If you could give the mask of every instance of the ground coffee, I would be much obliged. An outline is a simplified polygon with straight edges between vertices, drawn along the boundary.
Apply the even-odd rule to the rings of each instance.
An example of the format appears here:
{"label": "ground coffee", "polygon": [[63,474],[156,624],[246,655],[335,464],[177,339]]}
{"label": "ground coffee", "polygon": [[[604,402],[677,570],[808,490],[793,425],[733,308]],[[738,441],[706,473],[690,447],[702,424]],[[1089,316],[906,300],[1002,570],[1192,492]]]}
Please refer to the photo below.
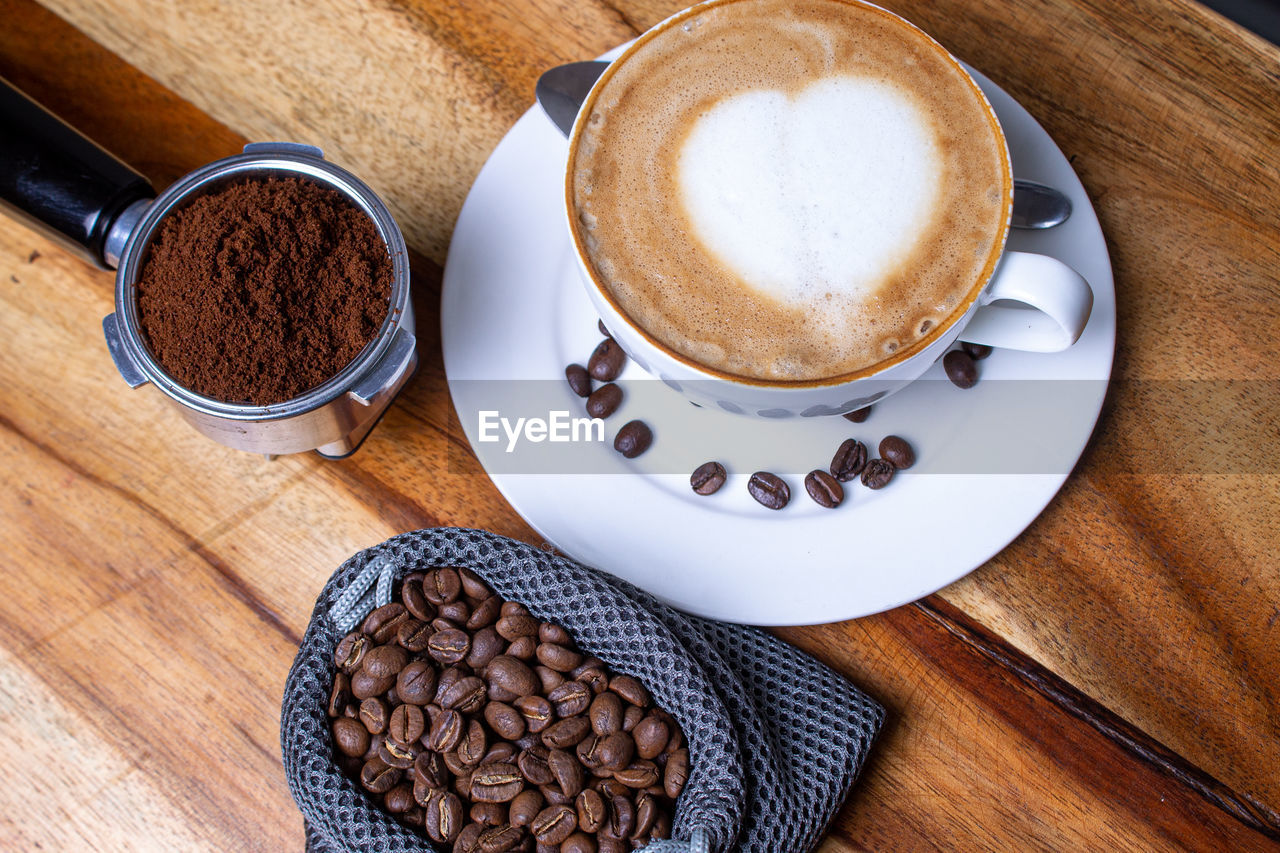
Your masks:
{"label": "ground coffee", "polygon": [[167,217],[159,229],[138,282],[138,305],[143,336],[161,367],[185,388],[225,402],[269,405],[291,399],[337,374],[374,338],[387,314],[392,282],[391,258],[371,219],[337,191],[303,178],[248,179],[201,197]]}

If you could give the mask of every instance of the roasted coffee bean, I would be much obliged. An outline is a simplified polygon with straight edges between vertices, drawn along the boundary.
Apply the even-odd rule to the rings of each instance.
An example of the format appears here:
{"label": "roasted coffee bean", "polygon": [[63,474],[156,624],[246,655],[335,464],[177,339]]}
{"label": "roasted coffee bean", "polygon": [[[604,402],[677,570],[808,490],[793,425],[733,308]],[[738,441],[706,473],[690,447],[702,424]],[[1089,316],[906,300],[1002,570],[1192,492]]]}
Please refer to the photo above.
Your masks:
{"label": "roasted coffee bean", "polygon": [[619,795],[612,798],[609,804],[608,820],[602,829],[602,833],[605,837],[621,840],[629,839],[635,826],[635,808],[631,799],[623,795]]}
{"label": "roasted coffee bean", "polygon": [[378,696],[385,693],[394,686],[396,676],[392,675],[380,678],[372,675],[362,668],[351,676],[351,690],[354,698],[362,701],[368,698]]}
{"label": "roasted coffee bean", "polygon": [[670,736],[667,724],[662,720],[654,716],[649,716],[640,722],[631,734],[634,739],[636,754],[643,759],[653,759],[663,752]]}
{"label": "roasted coffee bean", "polygon": [[596,787],[604,798],[608,800],[615,796],[628,796],[631,791],[628,787],[617,781],[611,777],[596,780]]}
{"label": "roasted coffee bean", "polygon": [[878,448],[881,457],[889,462],[896,468],[900,470],[909,468],[915,463],[915,456],[912,447],[901,437],[894,435],[890,435],[881,440]]}
{"label": "roasted coffee bean", "polygon": [[437,615],[434,605],[427,601],[423,593],[422,580],[412,581],[407,575],[401,588],[401,599],[405,607],[414,618],[427,623]]}
{"label": "roasted coffee bean", "polygon": [[540,622],[527,612],[515,612],[517,613],[503,614],[497,621],[495,627],[500,636],[510,641],[526,636],[537,637]]}
{"label": "roasted coffee bean", "polygon": [[369,749],[370,741],[369,731],[358,721],[350,718],[342,717],[334,721],[331,728],[333,741],[337,749],[345,755],[353,757],[363,757]]}
{"label": "roasted coffee bean", "polygon": [[542,746],[540,736],[541,735],[527,732],[526,734],[512,743],[521,751],[529,749],[535,746]]}
{"label": "roasted coffee bean", "polygon": [[539,787],[548,805],[572,805],[573,799],[564,795],[556,784],[550,784]]}
{"label": "roasted coffee bean", "polygon": [[495,657],[502,653],[506,645],[506,641],[501,638],[492,626],[486,626],[476,631],[471,640],[471,648],[464,662],[475,672],[480,672],[486,668]]}
{"label": "roasted coffee bean", "polygon": [[405,619],[410,618],[404,606],[397,602],[392,602],[372,611],[366,618],[362,626],[363,633],[370,635],[375,644],[384,644],[393,640],[401,624]]}
{"label": "roasted coffee bean", "polygon": [[571,674],[575,680],[587,685],[595,696],[607,691],[609,678],[605,670],[594,666],[584,665],[574,670]]}
{"label": "roasted coffee bean", "polygon": [[989,345],[966,342],[961,342],[961,347],[969,356],[975,360],[981,360],[989,356],[993,351],[993,347]]}
{"label": "roasted coffee bean", "polygon": [[574,716],[554,723],[541,733],[541,739],[544,745],[552,749],[562,749],[575,746],[590,734],[590,725],[585,716]]}
{"label": "roasted coffee bean", "polygon": [[575,800],[576,809],[579,827],[586,832],[595,833],[602,827],[607,817],[607,812],[604,799],[597,790],[587,789],[579,793]]}
{"label": "roasted coffee bean", "polygon": [[540,683],[542,692],[546,693],[563,683],[567,680],[564,675],[539,664],[533,668],[533,670]]}
{"label": "roasted coffee bean", "polygon": [[602,737],[596,751],[601,767],[611,771],[618,771],[627,768],[634,758],[636,745],[635,741],[631,734],[624,732],[616,732]]}
{"label": "roasted coffee bean", "polygon": [[614,445],[615,450],[627,458],[635,458],[642,454],[651,446],[653,438],[652,429],[641,420],[632,420],[625,424],[615,436]]}
{"label": "roasted coffee bean", "polygon": [[364,788],[373,793],[381,794],[389,790],[400,781],[403,775],[403,771],[387,764],[384,760],[376,756],[367,760],[362,766],[360,773],[360,781]]}
{"label": "roasted coffee bean", "polygon": [[576,811],[568,805],[551,805],[541,811],[534,819],[528,828],[540,843],[558,845],[567,839],[577,828],[577,820]]}
{"label": "roasted coffee bean", "polygon": [[526,730],[525,718],[512,706],[502,702],[491,701],[485,706],[483,714],[486,722],[497,736],[506,740],[515,740],[523,736]]}
{"label": "roasted coffee bean", "polygon": [[613,414],[621,405],[623,398],[623,393],[620,387],[611,382],[601,386],[591,393],[587,400],[585,407],[589,417],[603,419]]}
{"label": "roasted coffee bean", "polygon": [[[463,797],[470,798],[469,781],[475,766],[465,764],[460,758],[456,749],[441,755],[447,770],[454,776],[454,789]],[[465,723],[463,728],[465,732]]]}
{"label": "roasted coffee bean", "polygon": [[605,338],[597,346],[589,358],[587,369],[591,377],[602,382],[611,382],[619,376],[625,364],[626,358],[625,354],[619,345],[611,338]]}
{"label": "roasted coffee bean", "polygon": [[471,636],[457,627],[436,632],[429,638],[427,650],[431,657],[443,664],[454,664],[464,661],[471,649]]}
{"label": "roasted coffee bean", "polygon": [[355,673],[360,667],[366,654],[373,646],[371,638],[360,632],[353,632],[343,637],[335,648],[334,657],[335,665],[344,673],[349,675]]}
{"label": "roasted coffee bean", "polygon": [[538,636],[540,642],[545,643],[551,643],[563,646],[570,647],[574,645],[572,637],[566,629],[554,623],[544,622],[539,625]]}
{"label": "roasted coffee bean", "polygon": [[867,462],[868,454],[866,445],[855,439],[850,438],[843,441],[834,455],[829,469],[831,474],[840,482],[847,482],[856,478],[864,468]]}
{"label": "roasted coffee bean", "polygon": [[447,567],[430,570],[426,575],[423,582],[423,589],[424,595],[429,602],[436,606],[457,600],[462,591],[460,575],[456,569]]}
{"label": "roasted coffee bean", "polygon": [[890,463],[883,459],[874,459],[869,461],[861,476],[861,483],[869,489],[878,490],[887,485],[893,477],[896,468]]}
{"label": "roasted coffee bean", "polygon": [[478,838],[477,849],[481,853],[506,853],[515,849],[521,842],[523,829],[507,824],[497,827],[493,827],[483,831]]}
{"label": "roasted coffee bean", "polygon": [[492,595],[480,603],[471,613],[465,623],[467,630],[476,631],[482,628],[493,625],[498,619],[500,614],[501,598],[496,595]]}
{"label": "roasted coffee bean", "polygon": [[748,492],[755,500],[767,508],[774,510],[780,510],[788,504],[790,499],[790,489],[784,480],[769,472],[760,471],[752,474],[748,482]]}
{"label": "roasted coffee bean", "polygon": [[450,775],[440,754],[429,749],[419,753],[414,762],[414,772],[416,781],[422,782],[425,788],[443,789],[448,783]]}
{"label": "roasted coffee bean", "polygon": [[384,700],[376,696],[364,699],[360,704],[359,720],[371,734],[382,734],[386,729],[390,714],[390,709]]}
{"label": "roasted coffee bean", "polygon": [[429,623],[436,632],[448,630],[455,630],[461,627],[459,624],[445,618],[438,616]]}
{"label": "roasted coffee bean", "polygon": [[671,835],[672,821],[671,814],[665,810],[658,815],[655,820],[654,825],[650,833],[650,837],[654,839],[668,839]]}
{"label": "roasted coffee bean", "polygon": [[350,679],[346,673],[340,671],[335,674],[334,684],[330,692],[330,697],[327,707],[327,712],[330,717],[342,716],[348,706],[352,704],[353,698],[350,687]]}
{"label": "roasted coffee bean", "polygon": [[549,752],[547,760],[548,765],[562,793],[571,800],[581,791],[583,784],[583,768],[575,756],[569,752],[559,749],[553,749]]}
{"label": "roasted coffee bean", "polygon": [[[523,723],[521,730],[522,735],[525,731],[536,733],[543,731],[554,719],[552,705],[542,696],[525,696],[516,700],[513,707],[520,716]],[[518,735],[514,739],[518,739]]]}
{"label": "roasted coffee bean", "polygon": [[471,794],[473,799],[480,802],[510,802],[524,789],[526,781],[516,765],[508,763],[496,763],[480,765],[471,776]]}
{"label": "roasted coffee bean", "polygon": [[463,806],[459,797],[452,793],[447,793],[435,798],[424,808],[425,812],[424,827],[428,836],[433,840],[440,843],[450,843],[457,838],[462,828],[464,815]]}
{"label": "roasted coffee bean", "polygon": [[637,679],[628,675],[617,675],[609,680],[608,688],[627,702],[639,708],[647,708],[651,700],[647,688]]}
{"label": "roasted coffee bean", "polygon": [[679,749],[669,755],[664,769],[663,780],[663,788],[668,798],[675,800],[683,790],[687,780],[689,760],[689,754],[687,749]]}
{"label": "roasted coffee bean", "polygon": [[978,381],[978,372],[975,361],[971,355],[963,350],[953,350],[946,353],[943,358],[944,371],[951,382],[960,388],[965,389],[973,387]]}
{"label": "roasted coffee bean", "polygon": [[535,635],[525,635],[517,638],[510,643],[505,652],[509,656],[514,657],[526,663],[533,662],[536,657],[536,648],[538,644]]}
{"label": "roasted coffee bean", "polygon": [[601,334],[611,339],[612,335],[604,324],[602,319],[598,319],[597,327]]}
{"label": "roasted coffee bean", "polygon": [[488,751],[488,739],[485,729],[478,720],[470,720],[467,725],[463,736],[455,750],[460,761],[466,766],[476,766],[482,763]]}
{"label": "roasted coffee bean", "polygon": [[447,710],[457,710],[465,714],[473,713],[482,708],[487,699],[487,689],[485,683],[479,678],[472,676],[468,676],[460,679],[449,688],[440,698],[440,706]]}
{"label": "roasted coffee bean", "polygon": [[435,633],[435,629],[431,624],[414,619],[409,619],[402,624],[397,634],[396,643],[411,653],[423,652],[427,647],[430,637]]}
{"label": "roasted coffee bean", "polygon": [[599,748],[603,738],[599,735],[592,733],[582,740],[575,748],[575,752],[584,767],[594,772],[602,767],[602,763]]}
{"label": "roasted coffee bean", "polygon": [[431,749],[440,753],[446,753],[452,751],[464,735],[465,723],[461,714],[454,710],[447,710],[440,714],[431,724],[426,745]]}
{"label": "roasted coffee bean", "polygon": [[631,732],[645,716],[644,710],[633,705],[626,708],[624,713],[622,730],[626,732]]}
{"label": "roasted coffee bean", "polygon": [[721,463],[714,461],[709,461],[696,468],[690,476],[690,483],[693,491],[700,495],[710,495],[719,490],[724,484],[727,478],[727,471]]}
{"label": "roasted coffee bean", "polygon": [[844,414],[843,417],[853,423],[862,423],[867,420],[872,410],[872,406],[867,406]]}
{"label": "roasted coffee bean", "polygon": [[572,834],[563,842],[559,848],[559,853],[597,853],[597,847],[595,841],[588,835],[580,831]]}
{"label": "roasted coffee bean", "polygon": [[392,711],[388,723],[387,732],[389,736],[399,744],[411,744],[421,738],[425,730],[425,718],[421,708],[413,704],[401,704]]}
{"label": "roasted coffee bean", "polygon": [[378,757],[391,766],[402,770],[411,768],[419,752],[419,748],[415,745],[407,745],[399,743],[389,736],[378,741]]}
{"label": "roasted coffee bean", "polygon": [[561,672],[570,672],[582,663],[583,657],[580,653],[559,644],[543,642],[536,647],[536,656],[540,663],[554,670]]}
{"label": "roasted coffee bean", "polygon": [[419,705],[428,705],[434,696],[437,676],[435,668],[428,661],[416,660],[408,663],[400,672],[396,681],[396,692],[401,701]]}
{"label": "roasted coffee bean", "polygon": [[547,698],[552,704],[558,716],[563,719],[584,713],[589,707],[593,697],[592,690],[580,681],[566,681],[548,693]]}
{"label": "roasted coffee bean", "polygon": [[623,700],[616,694],[610,691],[600,694],[594,698],[589,709],[589,718],[594,732],[598,735],[607,735],[621,730],[623,717]]}
{"label": "roasted coffee bean", "polygon": [[461,586],[466,596],[475,599],[482,600],[493,594],[492,590],[479,575],[472,570],[464,567],[460,567],[454,570],[458,573]]}
{"label": "roasted coffee bean", "polygon": [[591,394],[592,388],[591,378],[586,368],[575,363],[568,365],[565,369],[566,379],[573,393],[580,397],[586,398]]}
{"label": "roasted coffee bean", "polygon": [[361,670],[378,679],[395,678],[408,662],[408,652],[399,646],[387,644],[379,646],[373,649],[366,655]]}
{"label": "roasted coffee bean", "polygon": [[651,830],[660,810],[658,802],[655,796],[647,792],[643,792],[636,797],[636,821],[632,837],[647,836]]}
{"label": "roasted coffee bean", "polygon": [[457,626],[463,626],[469,621],[471,614],[471,606],[463,600],[459,599],[454,601],[441,604],[438,609],[439,618],[445,619]]}
{"label": "roasted coffee bean", "polygon": [[842,486],[836,478],[826,471],[820,470],[813,470],[805,477],[804,484],[807,492],[812,499],[821,506],[827,508],[834,508],[839,506],[844,498],[844,491]]}
{"label": "roasted coffee bean", "polygon": [[507,822],[508,811],[504,804],[496,803],[486,803],[478,802],[472,804],[469,813],[470,821],[489,826],[498,826]]}
{"label": "roasted coffee bean", "polygon": [[511,801],[509,811],[509,820],[512,825],[520,827],[527,827],[545,804],[545,800],[540,791],[535,788],[528,788],[519,794]]}
{"label": "roasted coffee bean", "polygon": [[439,706],[442,695],[460,679],[466,675],[460,667],[452,666],[441,672],[438,678],[436,692],[433,702]]}
{"label": "roasted coffee bean", "polygon": [[550,770],[547,760],[550,750],[541,745],[534,745],[521,752],[517,759],[517,765],[524,779],[531,784],[540,786],[554,782],[554,777]]}
{"label": "roasted coffee bean", "polygon": [[660,776],[657,766],[654,762],[646,760],[634,761],[625,768],[614,772],[614,779],[631,788],[640,789],[651,787],[659,782]]}
{"label": "roasted coffee bean", "polygon": [[539,680],[532,669],[522,661],[514,657],[506,655],[499,655],[491,660],[483,672],[488,682],[493,688],[500,688],[518,697],[528,696],[539,692]]}
{"label": "roasted coffee bean", "polygon": [[480,824],[470,823],[461,830],[454,844],[453,853],[479,853],[479,837],[486,827]]}
{"label": "roasted coffee bean", "polygon": [[597,837],[597,853],[629,853],[631,848],[626,841],[615,839],[601,835]]}
{"label": "roasted coffee bean", "polygon": [[400,783],[389,790],[384,796],[383,803],[384,807],[388,812],[398,815],[407,812],[414,804],[411,785],[404,783]]}

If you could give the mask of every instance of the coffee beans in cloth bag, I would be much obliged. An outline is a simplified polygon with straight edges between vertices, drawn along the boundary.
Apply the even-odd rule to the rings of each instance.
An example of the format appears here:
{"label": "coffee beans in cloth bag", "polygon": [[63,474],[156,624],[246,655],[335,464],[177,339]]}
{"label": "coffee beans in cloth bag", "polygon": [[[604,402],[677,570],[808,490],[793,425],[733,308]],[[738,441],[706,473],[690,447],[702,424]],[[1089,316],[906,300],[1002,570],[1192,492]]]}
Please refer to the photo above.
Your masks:
{"label": "coffee beans in cloth bag", "polygon": [[445,849],[389,815],[338,767],[328,711],[335,680],[335,646],[376,607],[390,602],[404,575],[444,567],[468,568],[505,600],[522,603],[536,619],[564,626],[582,651],[599,658],[615,674],[633,677],[648,690],[653,704],[669,712],[685,735],[689,757],[687,780],[676,802],[670,840],[652,840],[646,850],[763,853],[803,853],[814,848],[857,777],[884,716],[883,708],[834,671],[768,634],[753,628],[702,619],[675,610],[623,580],[522,543],[482,531],[448,528],[405,533],[351,557],[333,575],[322,590],[286,683],[282,706],[282,754],[289,787],[304,816],[310,853],[433,851]]}

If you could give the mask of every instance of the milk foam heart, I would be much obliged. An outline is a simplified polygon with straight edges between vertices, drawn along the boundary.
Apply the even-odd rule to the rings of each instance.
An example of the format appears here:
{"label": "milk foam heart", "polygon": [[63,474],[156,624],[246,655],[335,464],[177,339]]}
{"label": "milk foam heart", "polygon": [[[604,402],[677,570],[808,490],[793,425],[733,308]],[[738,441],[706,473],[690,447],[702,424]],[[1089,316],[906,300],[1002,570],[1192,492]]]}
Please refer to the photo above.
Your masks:
{"label": "milk foam heart", "polygon": [[880,80],[843,76],[817,81],[793,96],[777,90],[740,93],[715,105],[695,122],[679,154],[677,183],[684,208],[698,238],[727,267],[763,294],[801,308],[835,294],[864,300],[873,296],[896,266],[904,261],[920,239],[937,198],[943,167],[934,130],[911,96]]}

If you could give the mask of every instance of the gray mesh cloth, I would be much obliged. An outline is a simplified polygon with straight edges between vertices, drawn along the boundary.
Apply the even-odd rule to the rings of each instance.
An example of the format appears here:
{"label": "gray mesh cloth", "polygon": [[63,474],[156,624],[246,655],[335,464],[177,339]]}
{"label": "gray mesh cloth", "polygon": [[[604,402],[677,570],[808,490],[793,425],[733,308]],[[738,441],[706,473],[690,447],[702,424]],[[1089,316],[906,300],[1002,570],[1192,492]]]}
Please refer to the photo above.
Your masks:
{"label": "gray mesh cloth", "polygon": [[405,533],[347,559],[323,588],[287,680],[282,706],[281,743],[287,781],[307,823],[307,847],[313,853],[431,851],[437,849],[423,836],[401,826],[375,806],[335,765],[325,707],[334,675],[333,650],[342,633],[329,616],[344,591],[373,567],[396,581],[409,571],[440,566],[465,566],[476,572],[500,595],[524,603],[537,618],[557,622],[572,632],[582,649],[603,659],[614,671],[637,677],[648,687],[655,701],[677,718],[687,736],[691,772],[674,814],[673,839],[705,838],[715,853],[803,853],[814,848],[857,776],[883,718],[883,708],[842,677],[796,649],[757,629],[701,619],[676,611],[624,581],[522,543],[482,531],[448,528]]}

